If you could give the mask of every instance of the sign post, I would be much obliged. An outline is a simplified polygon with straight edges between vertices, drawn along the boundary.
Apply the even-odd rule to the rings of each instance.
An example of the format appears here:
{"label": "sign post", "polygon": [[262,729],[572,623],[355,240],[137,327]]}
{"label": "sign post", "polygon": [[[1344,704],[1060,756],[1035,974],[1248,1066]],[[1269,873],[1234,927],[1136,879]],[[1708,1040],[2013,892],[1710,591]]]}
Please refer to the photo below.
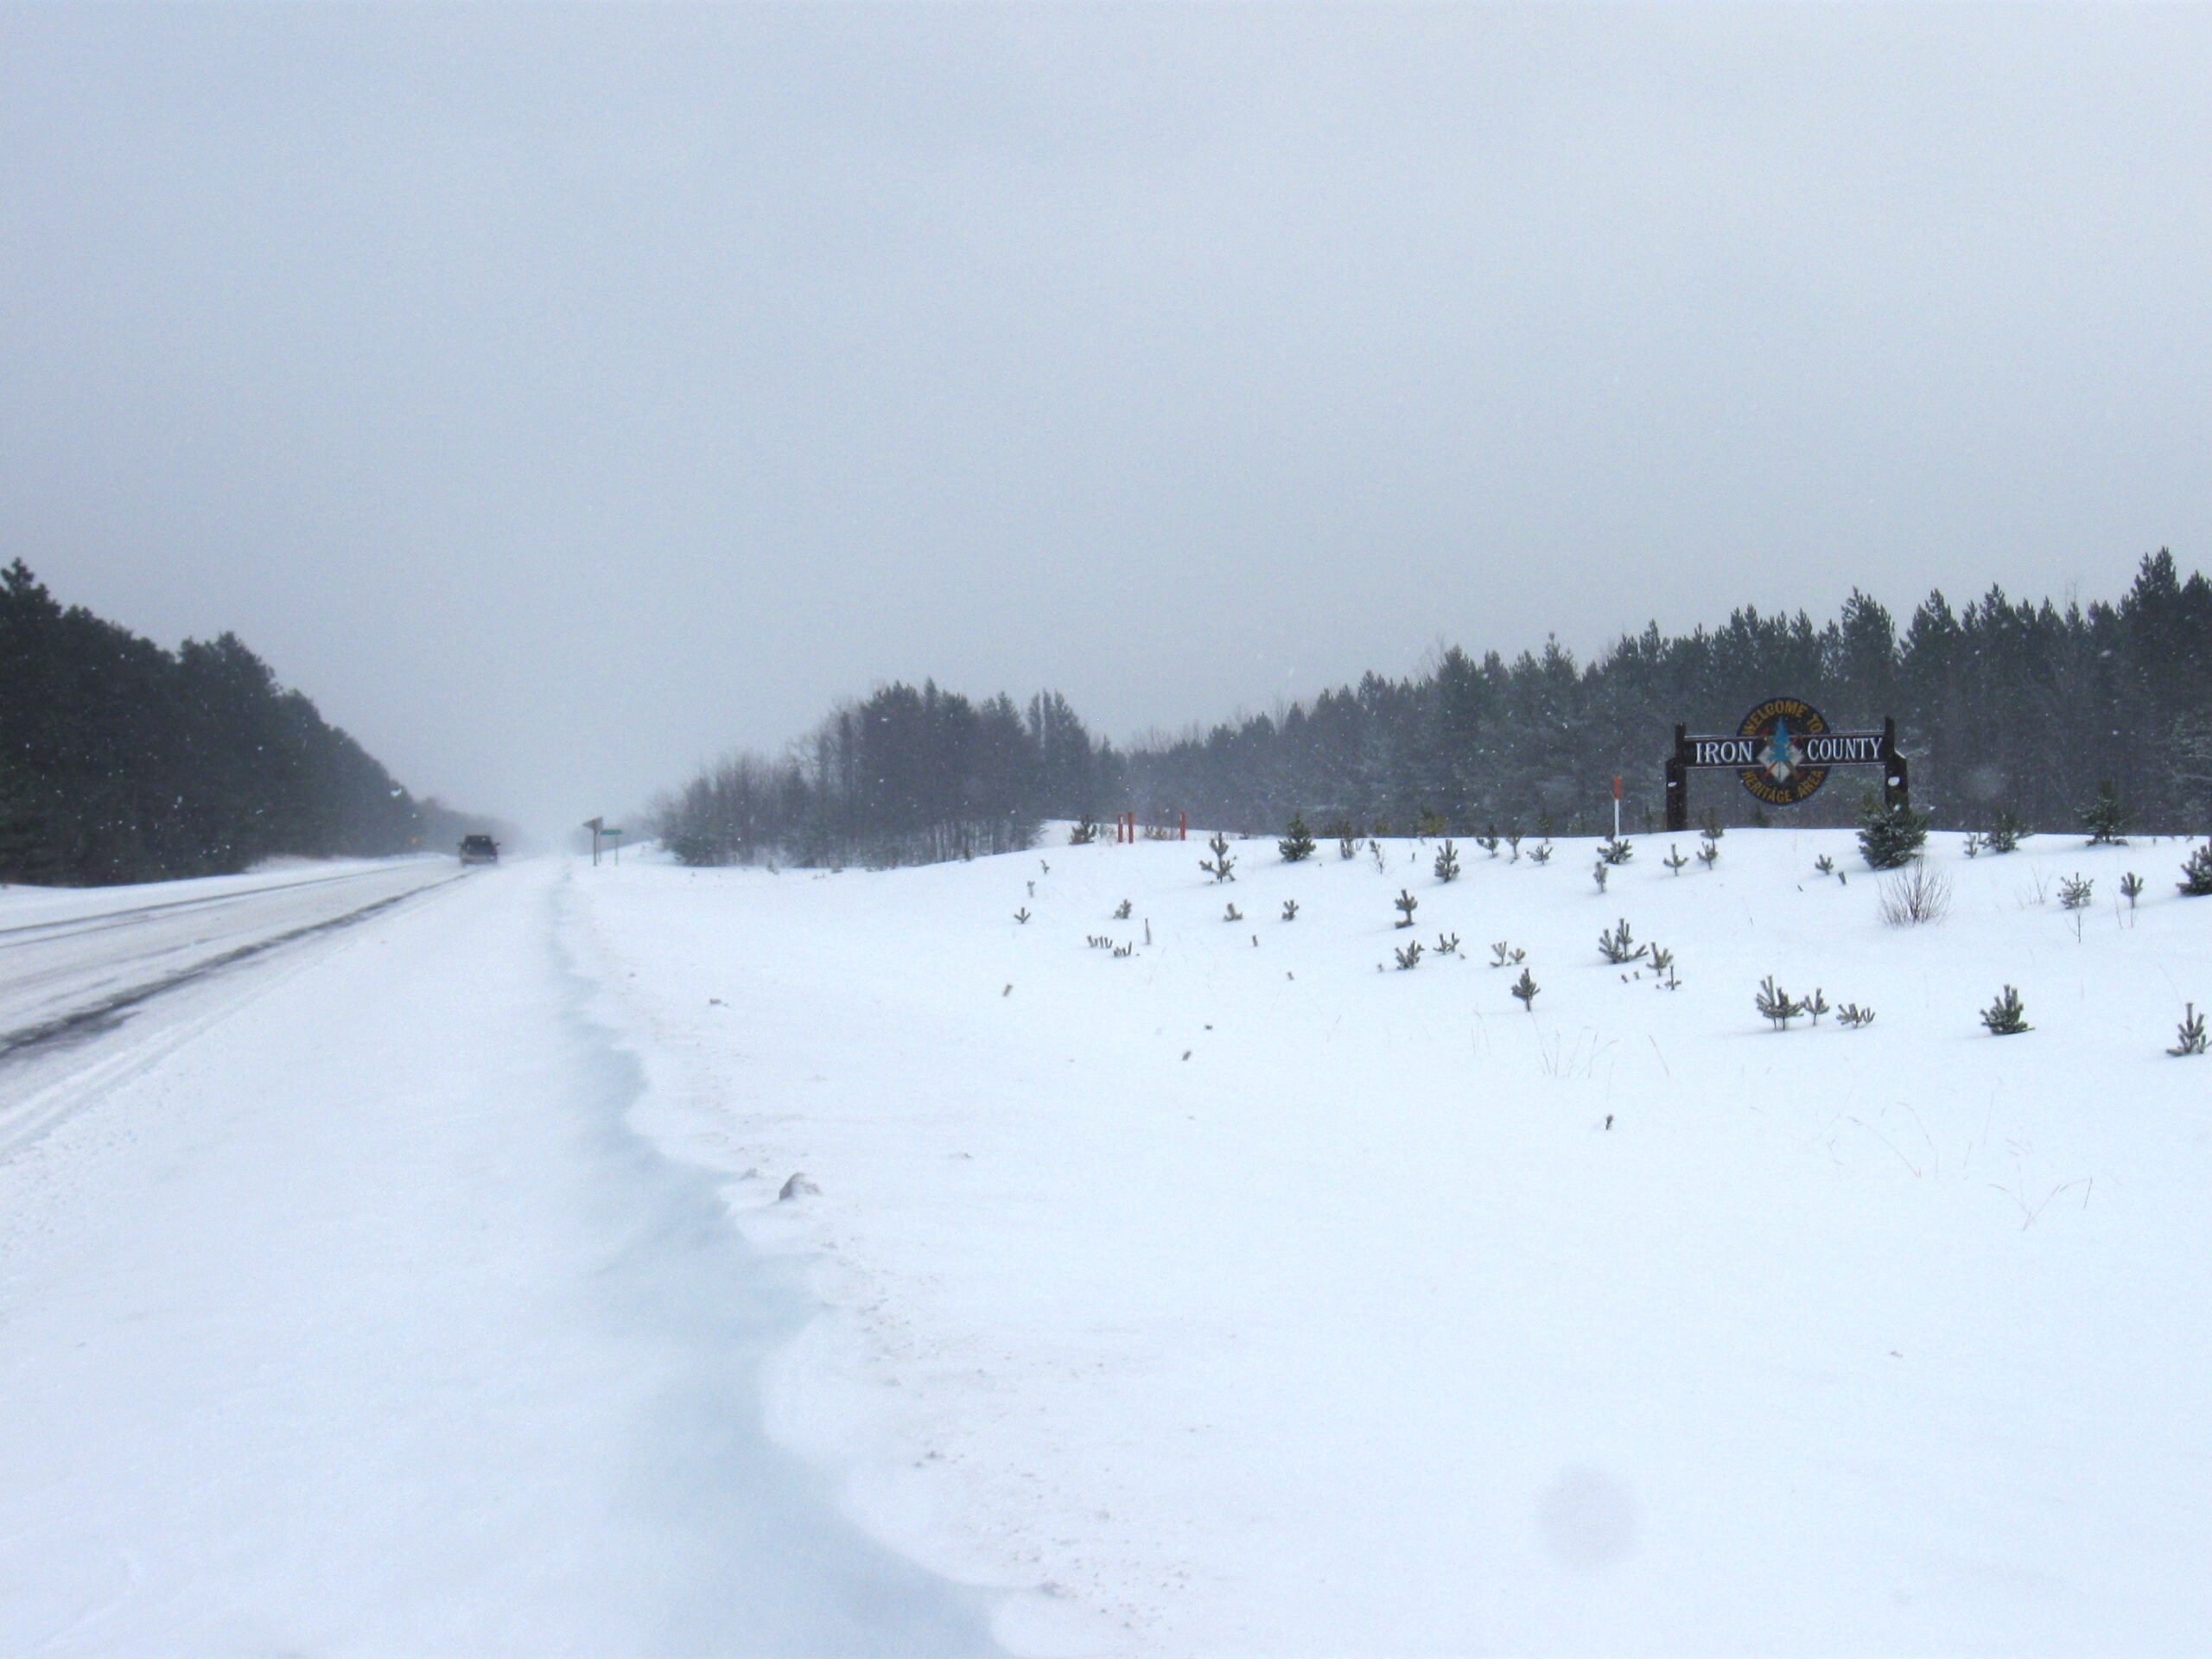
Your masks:
{"label": "sign post", "polygon": [[1834,731],[1818,710],[1800,698],[1777,696],[1749,710],[1733,734],[1692,735],[1682,724],[1675,727],[1675,747],[1665,766],[1664,789],[1667,830],[1685,832],[1689,827],[1688,773],[1700,769],[1736,771],[1744,787],[1765,805],[1789,806],[1801,804],[1820,791],[1831,770],[1840,766],[1877,766],[1883,767],[1885,804],[1891,808],[1909,804],[1909,773],[1905,758],[1897,750],[1895,718],[1885,718],[1881,731]]}

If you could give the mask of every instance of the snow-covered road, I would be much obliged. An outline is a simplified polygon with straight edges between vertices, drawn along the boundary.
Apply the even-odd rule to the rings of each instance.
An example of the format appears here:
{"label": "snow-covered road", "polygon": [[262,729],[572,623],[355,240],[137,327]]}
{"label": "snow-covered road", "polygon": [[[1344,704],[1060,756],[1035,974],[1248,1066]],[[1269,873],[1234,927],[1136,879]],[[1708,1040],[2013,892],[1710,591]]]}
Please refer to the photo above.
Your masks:
{"label": "snow-covered road", "polygon": [[[58,924],[10,935],[41,973],[69,960],[79,1002],[105,951],[120,986],[314,925],[298,906],[407,899],[353,926],[306,935],[127,1011],[108,1029],[20,1052],[0,1065],[18,1135],[0,1175],[0,1652],[50,1654],[938,1653],[988,1650],[983,1607],[870,1544],[835,1516],[815,1478],[761,1435],[759,1361],[805,1319],[805,1296],[739,1241],[707,1176],[665,1160],[625,1124],[639,1068],[592,1020],[563,940],[563,871],[552,865],[505,868],[420,893],[427,867],[160,912],[124,906],[103,920],[0,912],[0,923]],[[9,1013],[54,1004],[53,989],[16,989]]]}

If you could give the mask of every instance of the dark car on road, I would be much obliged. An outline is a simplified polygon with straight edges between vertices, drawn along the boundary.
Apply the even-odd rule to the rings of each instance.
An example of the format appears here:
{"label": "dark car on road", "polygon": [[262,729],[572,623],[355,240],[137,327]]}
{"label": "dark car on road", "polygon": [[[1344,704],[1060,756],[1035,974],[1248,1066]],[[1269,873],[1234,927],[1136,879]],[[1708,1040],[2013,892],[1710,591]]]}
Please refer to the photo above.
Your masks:
{"label": "dark car on road", "polygon": [[499,855],[498,842],[489,835],[474,834],[464,836],[459,845],[459,858],[461,864],[497,864]]}

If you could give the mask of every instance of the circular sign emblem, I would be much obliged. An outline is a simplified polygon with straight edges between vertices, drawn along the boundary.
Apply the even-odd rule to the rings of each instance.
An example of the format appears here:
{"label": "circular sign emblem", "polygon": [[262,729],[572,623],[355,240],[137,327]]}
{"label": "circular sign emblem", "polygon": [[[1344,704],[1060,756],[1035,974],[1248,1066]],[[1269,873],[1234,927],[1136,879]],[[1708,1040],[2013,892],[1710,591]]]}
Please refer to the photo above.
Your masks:
{"label": "circular sign emblem", "polygon": [[1738,772],[1745,788],[1761,802],[1776,806],[1792,806],[1808,800],[1821,789],[1828,773],[1826,766],[1807,766],[1802,739],[1829,731],[1828,724],[1818,710],[1799,698],[1778,697],[1762,702],[1744,716],[1737,735],[1759,740],[1759,765]]}

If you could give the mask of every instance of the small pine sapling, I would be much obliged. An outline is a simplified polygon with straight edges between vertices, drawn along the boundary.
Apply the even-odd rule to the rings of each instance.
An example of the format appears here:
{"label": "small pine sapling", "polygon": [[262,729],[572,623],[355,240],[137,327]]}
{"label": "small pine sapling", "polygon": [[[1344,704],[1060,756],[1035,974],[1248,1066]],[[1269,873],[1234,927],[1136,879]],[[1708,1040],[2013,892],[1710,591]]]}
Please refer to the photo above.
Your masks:
{"label": "small pine sapling", "polygon": [[1402,914],[1395,926],[1401,929],[1409,929],[1414,925],[1414,912],[1418,906],[1419,900],[1408,890],[1402,888],[1401,895],[1394,901],[1394,906]]}
{"label": "small pine sapling", "polygon": [[1493,825],[1487,829],[1484,833],[1475,837],[1476,844],[1484,849],[1488,855],[1493,858],[1497,856],[1501,839]]}
{"label": "small pine sapling", "polygon": [[1019,924],[1026,924],[1031,918],[1031,914],[1026,906],[1017,910],[1014,918]]}
{"label": "small pine sapling", "polygon": [[1116,908],[1113,913],[1113,918],[1118,920],[1128,919],[1132,912],[1132,901],[1125,898]]}
{"label": "small pine sapling", "polygon": [[1090,845],[1096,839],[1097,827],[1086,814],[1077,821],[1071,830],[1068,839],[1071,845]]}
{"label": "small pine sapling", "polygon": [[1979,832],[1969,832],[1965,838],[1962,849],[1966,857],[1970,860],[1975,859],[1987,846],[1986,837]]}
{"label": "small pine sapling", "polygon": [[1517,861],[1520,855],[1520,844],[1522,837],[1517,830],[1507,834],[1504,838],[1509,849],[1510,855],[1509,861]]}
{"label": "small pine sapling", "polygon": [[1598,857],[1607,865],[1624,865],[1631,860],[1633,855],[1632,847],[1626,836],[1607,838],[1599,844]]}
{"label": "small pine sapling", "polygon": [[1719,853],[1719,843],[1715,841],[1707,841],[1699,849],[1696,855],[1699,861],[1709,872],[1716,865]]}
{"label": "small pine sapling", "polygon": [[1279,840],[1278,845],[1282,860],[1287,862],[1303,861],[1313,855],[1316,847],[1315,840],[1303,822],[1302,816],[1294,814],[1283,837]]}
{"label": "small pine sapling", "polygon": [[1678,877],[1681,872],[1690,861],[1689,858],[1681,854],[1677,846],[1670,843],[1669,855],[1661,862]]}
{"label": "small pine sapling", "polygon": [[1553,854],[1553,848],[1549,840],[1546,839],[1537,846],[1530,849],[1529,855],[1531,861],[1540,866],[1547,865]]}
{"label": "small pine sapling", "polygon": [[1294,899],[1287,899],[1283,901],[1281,921],[1291,922],[1296,919],[1300,903]]}
{"label": "small pine sapling", "polygon": [[1233,923],[1242,921],[1243,918],[1242,912],[1238,910],[1234,902],[1230,901],[1226,905],[1224,918],[1224,922]]}
{"label": "small pine sapling", "polygon": [[1377,874],[1384,874],[1386,867],[1384,852],[1379,839],[1370,839],[1368,845]]}
{"label": "small pine sapling", "polygon": [[2061,879],[2059,894],[2062,908],[2067,912],[2085,908],[2091,901],[2094,879],[2082,877],[2078,873],[2072,876]]}
{"label": "small pine sapling", "polygon": [[2205,1018],[2196,1011],[2193,1003],[2185,1004],[2185,1016],[2178,1024],[2177,1045],[2165,1052],[2175,1057],[2202,1055],[2209,1052]]}
{"label": "small pine sapling", "polygon": [[1460,944],[1459,935],[1453,933],[1440,933],[1434,949],[1437,954],[1444,956],[1455,956],[1459,954]]}
{"label": "small pine sapling", "polygon": [[1407,946],[1393,950],[1399,970],[1409,970],[1417,967],[1423,953],[1423,945],[1417,940],[1409,941]]}
{"label": "small pine sapling", "polygon": [[1611,867],[1601,856],[1593,866],[1593,877],[1599,892],[1603,894],[1606,890]]}
{"label": "small pine sapling", "polygon": [[1356,856],[1358,848],[1359,836],[1350,821],[1339,818],[1333,831],[1337,838],[1340,861],[1348,861]]}
{"label": "small pine sapling", "polygon": [[2129,814],[2110,780],[2101,783],[2095,797],[2078,809],[2083,826],[2090,832],[2089,845],[2108,844],[2125,845]]}
{"label": "small pine sapling", "polygon": [[2118,885],[2120,893],[2126,900],[2131,911],[2134,910],[2138,901],[2145,887],[2145,880],[2134,871],[2125,872]]}
{"label": "small pine sapling", "polygon": [[1840,1024],[1852,1029],[1860,1029],[1872,1023],[1876,1016],[1873,1009],[1852,1003],[1844,1003],[1838,1007],[1837,1015]]}
{"label": "small pine sapling", "polygon": [[1885,870],[1900,868],[1918,855],[1926,839],[1930,817],[1903,802],[1890,807],[1871,799],[1862,812],[1859,841],[1861,853],[1871,869]]}
{"label": "small pine sapling", "polygon": [[1453,842],[1447,838],[1438,851],[1433,861],[1433,871],[1437,880],[1443,883],[1449,883],[1456,880],[1460,873],[1460,865]]}
{"label": "small pine sapling", "polygon": [[1212,860],[1200,860],[1200,868],[1211,874],[1217,884],[1235,880],[1232,872],[1235,861],[1230,851],[1230,842],[1224,832],[1217,830],[1207,843],[1213,855]]}
{"label": "small pine sapling", "polygon": [[1673,952],[1655,944],[1651,947],[1650,965],[1654,973],[1656,988],[1672,990],[1679,988],[1680,982],[1675,972],[1675,959]]}
{"label": "small pine sapling", "polygon": [[2024,829],[2018,817],[2009,808],[1999,810],[1992,827],[1984,838],[1986,848],[1991,854],[2001,855],[2017,850]]}
{"label": "small pine sapling", "polygon": [[1624,965],[1641,960],[1648,952],[1650,946],[1634,943],[1630,925],[1624,917],[1613,929],[1602,931],[1598,940],[1599,950],[1607,962],[1614,965]]}
{"label": "small pine sapling", "polygon": [[1432,810],[1423,809],[1418,816],[1418,838],[1424,840],[1446,833],[1447,827],[1445,818]]}
{"label": "small pine sapling", "polygon": [[2018,1034],[2032,1028],[2024,1019],[2024,1002],[2017,988],[2009,984],[2003,986],[2000,995],[1980,1014],[1981,1021],[1993,1035]]}
{"label": "small pine sapling", "polygon": [[1770,974],[1764,981],[1755,997],[1755,1007],[1759,1014],[1769,1020],[1777,1030],[1786,1030],[1790,1020],[1806,1012],[1807,1005],[1803,1001],[1793,998],[1777,983]]}
{"label": "small pine sapling", "polygon": [[1810,1015],[1813,1023],[1816,1027],[1821,1015],[1830,1011],[1821,989],[1817,987],[1815,992],[1804,1003],[1805,1011]]}
{"label": "small pine sapling", "polygon": [[2183,880],[2178,885],[2178,892],[2186,896],[2212,896],[2212,841],[2189,854],[2183,867]]}
{"label": "small pine sapling", "polygon": [[1832,856],[1823,854],[1815,860],[1815,868],[1818,873],[1825,875],[1836,874],[1836,868]]}
{"label": "small pine sapling", "polygon": [[1533,1014],[1533,1003],[1540,988],[1525,965],[1517,981],[1510,988],[1510,994],[1523,1003],[1524,1008]]}
{"label": "small pine sapling", "polygon": [[1502,940],[1493,944],[1493,959],[1489,965],[1494,968],[1518,965],[1525,961],[1525,950],[1513,947],[1509,941]]}

